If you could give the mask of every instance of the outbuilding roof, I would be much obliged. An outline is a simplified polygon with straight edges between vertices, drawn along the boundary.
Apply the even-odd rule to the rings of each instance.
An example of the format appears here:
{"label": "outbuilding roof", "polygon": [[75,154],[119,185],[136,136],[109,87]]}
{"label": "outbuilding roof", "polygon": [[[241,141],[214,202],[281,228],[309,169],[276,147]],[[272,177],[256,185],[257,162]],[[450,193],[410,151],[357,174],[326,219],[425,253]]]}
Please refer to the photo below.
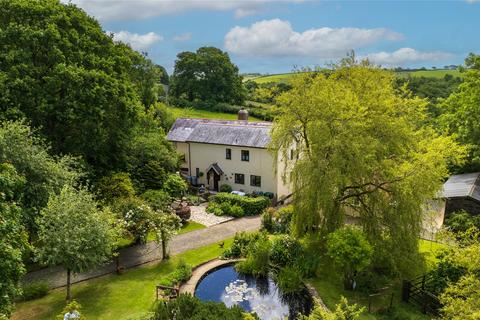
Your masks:
{"label": "outbuilding roof", "polygon": [[447,180],[443,186],[443,197],[447,198],[470,197],[476,200],[480,201],[480,182],[479,175],[480,177],[480,172],[475,173],[471,173],[455,175],[452,176]]}
{"label": "outbuilding roof", "polygon": [[168,140],[176,142],[190,142],[238,146],[242,146],[260,148],[266,148],[270,141],[270,133],[272,122],[250,122],[243,120],[224,120],[202,119],[178,118],[170,130],[167,136]]}

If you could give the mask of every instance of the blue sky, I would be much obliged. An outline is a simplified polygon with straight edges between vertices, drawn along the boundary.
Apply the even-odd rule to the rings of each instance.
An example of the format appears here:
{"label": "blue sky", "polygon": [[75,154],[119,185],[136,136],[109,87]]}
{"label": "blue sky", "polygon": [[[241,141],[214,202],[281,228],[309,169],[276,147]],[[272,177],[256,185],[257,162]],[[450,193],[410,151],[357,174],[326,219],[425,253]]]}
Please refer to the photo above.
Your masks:
{"label": "blue sky", "polygon": [[114,33],[117,40],[130,43],[134,49],[148,52],[150,58],[172,72],[176,55],[182,51],[193,51],[202,46],[216,46],[229,53],[233,62],[239,66],[241,72],[279,73],[288,72],[296,67],[319,66],[339,59],[352,49],[361,57],[367,57],[376,63],[386,66],[425,67],[460,64],[469,52],[480,53],[480,0],[452,1],[370,1],[244,0],[70,0],[101,21],[104,30]]}

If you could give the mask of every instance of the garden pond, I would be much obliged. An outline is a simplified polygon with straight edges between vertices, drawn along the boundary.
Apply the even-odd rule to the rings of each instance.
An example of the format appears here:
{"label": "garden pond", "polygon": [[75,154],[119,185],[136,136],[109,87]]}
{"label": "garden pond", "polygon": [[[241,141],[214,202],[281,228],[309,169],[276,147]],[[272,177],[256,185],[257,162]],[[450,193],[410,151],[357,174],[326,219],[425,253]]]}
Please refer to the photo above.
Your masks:
{"label": "garden pond", "polygon": [[283,320],[286,316],[290,320],[296,319],[299,313],[309,314],[313,306],[313,300],[307,289],[300,293],[292,295],[284,295],[279,289],[273,279],[267,277],[263,278],[259,278],[239,273],[235,269],[233,265],[229,265],[215,269],[208,273],[198,284],[195,291],[195,296],[202,300],[207,301],[223,302],[228,307],[238,305],[245,310],[249,312],[255,312],[261,320]]}

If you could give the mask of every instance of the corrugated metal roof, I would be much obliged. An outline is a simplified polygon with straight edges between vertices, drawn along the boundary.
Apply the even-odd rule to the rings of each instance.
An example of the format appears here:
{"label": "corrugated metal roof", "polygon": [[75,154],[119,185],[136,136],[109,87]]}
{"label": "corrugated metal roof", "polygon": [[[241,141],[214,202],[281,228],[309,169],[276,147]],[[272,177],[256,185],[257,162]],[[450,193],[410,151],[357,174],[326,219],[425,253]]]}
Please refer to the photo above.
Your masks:
{"label": "corrugated metal roof", "polygon": [[466,197],[470,197],[480,201],[480,191],[479,180],[480,172],[472,173],[456,175],[451,176],[443,186],[443,197],[445,198]]}
{"label": "corrugated metal roof", "polygon": [[237,146],[243,146],[261,148],[266,148],[270,140],[270,132],[272,123],[268,122],[253,122],[233,120],[194,119],[180,118],[175,121],[166,138],[171,141],[182,142],[191,142],[217,144]]}

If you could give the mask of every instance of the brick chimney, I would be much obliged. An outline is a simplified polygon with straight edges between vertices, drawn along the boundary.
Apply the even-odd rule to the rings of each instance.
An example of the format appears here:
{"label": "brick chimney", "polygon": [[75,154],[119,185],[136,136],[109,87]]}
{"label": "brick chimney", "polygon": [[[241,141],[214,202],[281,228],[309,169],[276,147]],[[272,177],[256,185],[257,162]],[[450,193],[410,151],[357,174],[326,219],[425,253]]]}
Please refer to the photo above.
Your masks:
{"label": "brick chimney", "polygon": [[243,108],[239,110],[238,115],[238,120],[247,121],[248,121],[248,111],[245,109]]}

